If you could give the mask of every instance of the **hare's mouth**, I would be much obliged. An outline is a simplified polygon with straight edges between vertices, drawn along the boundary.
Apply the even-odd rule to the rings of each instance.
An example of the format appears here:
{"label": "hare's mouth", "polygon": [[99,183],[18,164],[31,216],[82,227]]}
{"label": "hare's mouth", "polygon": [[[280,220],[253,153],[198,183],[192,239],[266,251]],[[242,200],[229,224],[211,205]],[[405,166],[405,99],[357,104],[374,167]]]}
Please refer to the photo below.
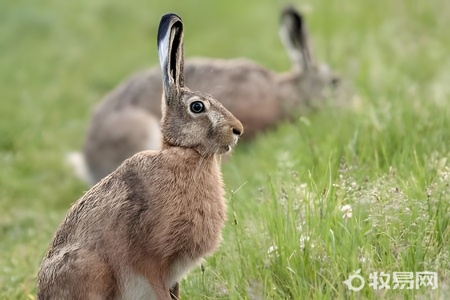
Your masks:
{"label": "hare's mouth", "polygon": [[220,147],[217,152],[219,153],[217,154],[224,154],[230,152],[236,145],[238,141],[238,137],[235,136],[232,141],[231,141],[227,144]]}
{"label": "hare's mouth", "polygon": [[223,146],[218,149],[218,154],[224,154],[231,151],[232,150],[232,146],[230,145],[225,145],[227,146]]}
{"label": "hare's mouth", "polygon": [[230,144],[223,146],[218,149],[218,154],[224,154],[229,152],[233,149],[235,144]]}

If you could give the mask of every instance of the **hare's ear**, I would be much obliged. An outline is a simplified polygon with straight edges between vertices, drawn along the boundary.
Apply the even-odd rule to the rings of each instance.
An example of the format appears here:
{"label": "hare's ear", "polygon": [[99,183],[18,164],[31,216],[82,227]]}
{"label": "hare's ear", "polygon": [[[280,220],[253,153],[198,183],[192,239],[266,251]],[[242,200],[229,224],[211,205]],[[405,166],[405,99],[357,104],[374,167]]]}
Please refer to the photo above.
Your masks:
{"label": "hare's ear", "polygon": [[181,18],[174,14],[167,14],[162,17],[160,22],[157,39],[159,58],[162,71],[163,86],[166,104],[169,105],[178,100],[181,89],[184,87],[184,77],[183,68],[184,64],[183,41],[183,24]]}
{"label": "hare's ear", "polygon": [[292,62],[296,66],[301,66],[303,70],[307,70],[311,68],[314,62],[311,53],[311,48],[309,41],[307,29],[303,16],[292,6],[288,5],[283,10],[281,16],[280,29],[279,31],[280,37],[285,47]]}

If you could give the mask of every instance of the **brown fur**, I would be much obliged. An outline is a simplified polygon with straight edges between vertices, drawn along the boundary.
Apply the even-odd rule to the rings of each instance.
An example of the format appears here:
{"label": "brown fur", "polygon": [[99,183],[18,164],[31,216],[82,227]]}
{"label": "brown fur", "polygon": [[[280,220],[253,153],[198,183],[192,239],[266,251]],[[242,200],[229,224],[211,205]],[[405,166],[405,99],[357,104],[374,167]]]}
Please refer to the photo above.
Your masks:
{"label": "brown fur", "polygon": [[[170,47],[161,60],[164,72],[164,86],[162,130],[163,136],[162,151],[142,151],[128,159],[114,172],[98,183],[73,205],[57,231],[38,273],[38,299],[149,299],[167,300],[179,298],[178,282],[182,275],[199,262],[201,258],[212,253],[220,243],[222,229],[226,216],[223,186],[217,155],[229,151],[243,131],[241,123],[218,102],[207,95],[191,91],[183,86],[182,26],[181,19],[174,15],[165,15],[160,24],[160,36],[164,33],[164,27],[170,19]],[[193,101],[201,101],[207,109],[202,113],[194,114],[188,109]],[[172,61],[176,56],[176,66]]]}
{"label": "brown fur", "polygon": [[[249,139],[258,133],[272,127],[279,122],[313,107],[319,107],[327,89],[334,86],[337,79],[325,66],[318,66],[313,59],[305,23],[299,13],[293,8],[289,6],[282,11],[280,34],[293,63],[292,70],[285,73],[277,73],[247,59],[218,59],[198,58],[187,61],[185,66],[186,84],[194,90],[202,91],[214,96],[242,122],[246,130],[242,138]],[[126,158],[141,150],[160,148],[160,143],[156,142],[154,137],[160,130],[153,120],[161,117],[159,101],[162,90],[160,68],[154,68],[134,75],[108,94],[94,110],[82,154],[74,165],[76,169],[82,169],[81,173],[86,174],[83,179],[93,184],[114,170]]]}

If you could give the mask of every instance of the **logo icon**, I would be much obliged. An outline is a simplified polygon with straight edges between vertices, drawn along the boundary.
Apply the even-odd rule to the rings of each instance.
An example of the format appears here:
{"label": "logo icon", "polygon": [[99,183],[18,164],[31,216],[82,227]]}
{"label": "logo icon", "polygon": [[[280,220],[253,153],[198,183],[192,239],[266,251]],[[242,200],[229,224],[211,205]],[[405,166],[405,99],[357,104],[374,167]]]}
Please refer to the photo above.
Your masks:
{"label": "logo icon", "polygon": [[[345,284],[346,284],[349,290],[357,292],[361,290],[364,286],[365,285],[365,281],[363,277],[360,275],[361,269],[357,269],[359,270],[354,271],[354,274],[350,275],[348,279],[342,282]],[[353,284],[353,280],[355,279],[359,280],[360,283],[359,286],[354,286]]]}

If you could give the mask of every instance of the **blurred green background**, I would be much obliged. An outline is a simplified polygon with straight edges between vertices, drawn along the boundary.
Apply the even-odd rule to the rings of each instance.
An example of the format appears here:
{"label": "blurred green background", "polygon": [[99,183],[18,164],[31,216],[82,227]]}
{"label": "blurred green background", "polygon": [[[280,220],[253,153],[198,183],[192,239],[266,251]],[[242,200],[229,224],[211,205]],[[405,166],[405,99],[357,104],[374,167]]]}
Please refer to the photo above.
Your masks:
{"label": "blurred green background", "polygon": [[[440,299],[449,298],[450,182],[450,72],[450,2],[442,0],[410,0],[348,1],[291,1],[306,17],[317,60],[328,64],[343,80],[348,106],[339,108],[326,107],[291,124],[283,124],[251,143],[241,143],[232,159],[224,165],[224,176],[228,191],[229,217],[221,249],[206,261],[204,271],[197,269],[182,282],[183,299],[314,299],[406,298],[422,297]],[[156,32],[160,17],[167,12],[179,13],[185,24],[185,56],[247,57],[277,71],[288,71],[290,63],[278,37],[279,12],[286,1],[192,1],[46,0],[0,0],[0,290],[0,299],[34,299],[37,269],[54,232],[69,207],[86,189],[64,162],[65,153],[81,148],[91,109],[103,95],[132,73],[157,64]],[[371,271],[435,271],[439,273],[440,289],[376,291],[367,286],[359,293],[349,292],[341,282],[359,267],[367,280]],[[340,207],[345,204],[353,206],[353,218],[343,220]]]}

